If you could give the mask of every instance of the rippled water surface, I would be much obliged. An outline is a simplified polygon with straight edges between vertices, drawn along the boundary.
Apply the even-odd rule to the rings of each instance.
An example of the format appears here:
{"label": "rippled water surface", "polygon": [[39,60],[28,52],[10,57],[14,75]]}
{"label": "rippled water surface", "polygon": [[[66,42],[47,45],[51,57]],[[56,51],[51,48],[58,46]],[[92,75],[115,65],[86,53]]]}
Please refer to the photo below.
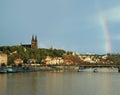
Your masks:
{"label": "rippled water surface", "polygon": [[48,72],[34,72],[30,73],[25,73],[7,74],[0,74],[0,95],[120,95],[120,73],[99,73],[81,72],[66,72],[62,73]]}

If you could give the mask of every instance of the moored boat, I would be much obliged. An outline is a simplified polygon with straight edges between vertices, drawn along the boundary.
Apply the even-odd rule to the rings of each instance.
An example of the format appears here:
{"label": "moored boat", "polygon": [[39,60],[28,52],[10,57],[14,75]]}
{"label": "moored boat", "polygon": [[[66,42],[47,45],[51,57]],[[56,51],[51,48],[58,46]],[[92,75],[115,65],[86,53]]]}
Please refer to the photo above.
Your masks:
{"label": "moored boat", "polygon": [[7,73],[7,69],[5,68],[0,68],[0,73]]}
{"label": "moored boat", "polygon": [[17,70],[16,70],[12,68],[7,68],[7,73],[17,73]]}

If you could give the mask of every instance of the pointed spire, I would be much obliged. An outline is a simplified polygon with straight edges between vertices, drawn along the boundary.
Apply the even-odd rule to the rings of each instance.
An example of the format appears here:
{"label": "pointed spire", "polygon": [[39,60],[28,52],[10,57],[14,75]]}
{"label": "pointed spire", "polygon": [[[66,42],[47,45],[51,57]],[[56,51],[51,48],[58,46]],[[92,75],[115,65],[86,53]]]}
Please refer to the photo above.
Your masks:
{"label": "pointed spire", "polygon": [[37,41],[37,36],[35,36],[35,41]]}
{"label": "pointed spire", "polygon": [[34,41],[34,35],[32,35],[32,41]]}

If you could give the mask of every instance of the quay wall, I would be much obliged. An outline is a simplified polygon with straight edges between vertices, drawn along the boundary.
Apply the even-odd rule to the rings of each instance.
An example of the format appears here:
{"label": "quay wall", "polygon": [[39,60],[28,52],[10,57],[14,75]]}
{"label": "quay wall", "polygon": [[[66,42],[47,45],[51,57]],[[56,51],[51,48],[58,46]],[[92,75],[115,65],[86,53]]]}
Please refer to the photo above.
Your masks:
{"label": "quay wall", "polygon": [[37,67],[34,67],[42,71],[63,71],[61,70],[66,71],[78,71],[79,70],[79,66],[41,66]]}

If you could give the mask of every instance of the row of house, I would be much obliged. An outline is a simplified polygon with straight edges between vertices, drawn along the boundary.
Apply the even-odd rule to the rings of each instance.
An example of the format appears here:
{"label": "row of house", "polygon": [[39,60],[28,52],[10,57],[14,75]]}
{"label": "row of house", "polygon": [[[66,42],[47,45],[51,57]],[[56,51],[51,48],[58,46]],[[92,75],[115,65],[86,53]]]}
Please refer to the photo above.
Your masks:
{"label": "row of house", "polygon": [[[99,63],[97,64],[101,63],[105,64],[103,63],[107,64],[106,63],[108,64],[113,63],[111,61],[107,60],[107,57],[109,56],[105,55],[101,56],[100,54],[100,56],[96,55],[98,56],[92,55],[79,55],[80,61],[82,61],[84,64],[84,62],[93,63],[93,64],[96,63],[94,64]],[[48,56],[47,55],[46,59],[43,59],[42,62],[43,64],[50,65],[61,65],[63,64],[70,65],[75,63],[71,60],[69,59],[64,59],[61,57],[53,57],[55,58]],[[19,59],[14,60],[15,65],[16,64],[23,63],[23,60],[19,58]],[[27,63],[35,63],[38,61],[35,59],[29,59]]]}
{"label": "row of house", "polygon": [[45,58],[47,59],[42,60],[42,63],[49,65],[56,65],[67,64],[68,65],[73,64],[73,61],[69,60],[64,60],[63,58],[59,57],[57,57],[53,58],[48,56],[48,57]]}
{"label": "row of house", "polygon": [[[21,64],[25,63],[24,62],[21,58],[18,58],[14,60],[14,62],[16,65]],[[30,64],[34,63],[33,64],[37,62],[37,60],[33,58],[32,59],[28,59],[27,63],[32,63]]]}
{"label": "row of house", "polygon": [[81,55],[79,56],[81,60],[85,62],[91,63],[95,64],[93,63],[98,63],[109,64],[113,62],[108,60],[107,61],[108,55],[97,55],[97,56],[93,54],[90,54],[86,55]]}
{"label": "row of house", "polygon": [[[106,63],[108,64],[113,63],[111,61],[107,60],[108,56],[107,55],[103,55],[97,56],[99,55],[95,56],[97,55],[79,55],[79,57],[82,62],[95,63],[101,63],[105,64],[103,63],[107,64]],[[49,65],[59,65],[63,64],[70,65],[75,63],[71,60],[69,59],[64,59],[61,57],[56,57],[54,58],[47,56],[45,60],[44,58],[42,61],[42,63]],[[0,52],[0,66],[4,63],[6,66],[8,62],[8,58],[7,54]],[[19,58],[18,58],[13,61],[16,65],[24,63],[23,62],[23,60]],[[32,63],[30,64],[35,63],[37,62],[37,60],[33,58],[34,59],[28,59],[27,63]]]}
{"label": "row of house", "polygon": [[[70,65],[74,63],[72,60],[64,60],[63,58],[59,57],[51,58],[53,57],[46,57],[46,59],[43,59],[42,62],[43,64],[50,65],[59,65],[63,64]],[[23,60],[19,58],[17,59],[15,59],[14,62],[16,65],[24,63],[23,62]],[[31,63],[31,65],[36,65],[34,64],[38,61],[35,59],[28,59],[27,63]]]}
{"label": "row of house", "polygon": [[[69,64],[73,64],[73,61],[69,60],[64,60],[63,58],[59,57],[54,58],[50,57],[46,57],[46,59],[42,60],[43,63],[49,65],[54,65],[58,64],[59,65],[65,63],[69,65]],[[8,58],[7,54],[0,52],[0,66],[4,63],[6,66],[8,62]],[[24,61],[20,58],[18,58],[12,61],[17,65],[20,64],[23,64]],[[28,59],[27,63],[32,63],[30,64],[34,63],[33,64],[37,62],[37,60],[33,58],[34,59]]]}
{"label": "row of house", "polygon": [[[0,50],[0,67],[2,64],[7,65],[8,61],[8,55],[4,53],[3,54]],[[18,58],[12,61],[16,64],[16,65],[21,64],[24,62],[21,58]],[[28,59],[27,63],[36,63],[38,61],[35,59]]]}

